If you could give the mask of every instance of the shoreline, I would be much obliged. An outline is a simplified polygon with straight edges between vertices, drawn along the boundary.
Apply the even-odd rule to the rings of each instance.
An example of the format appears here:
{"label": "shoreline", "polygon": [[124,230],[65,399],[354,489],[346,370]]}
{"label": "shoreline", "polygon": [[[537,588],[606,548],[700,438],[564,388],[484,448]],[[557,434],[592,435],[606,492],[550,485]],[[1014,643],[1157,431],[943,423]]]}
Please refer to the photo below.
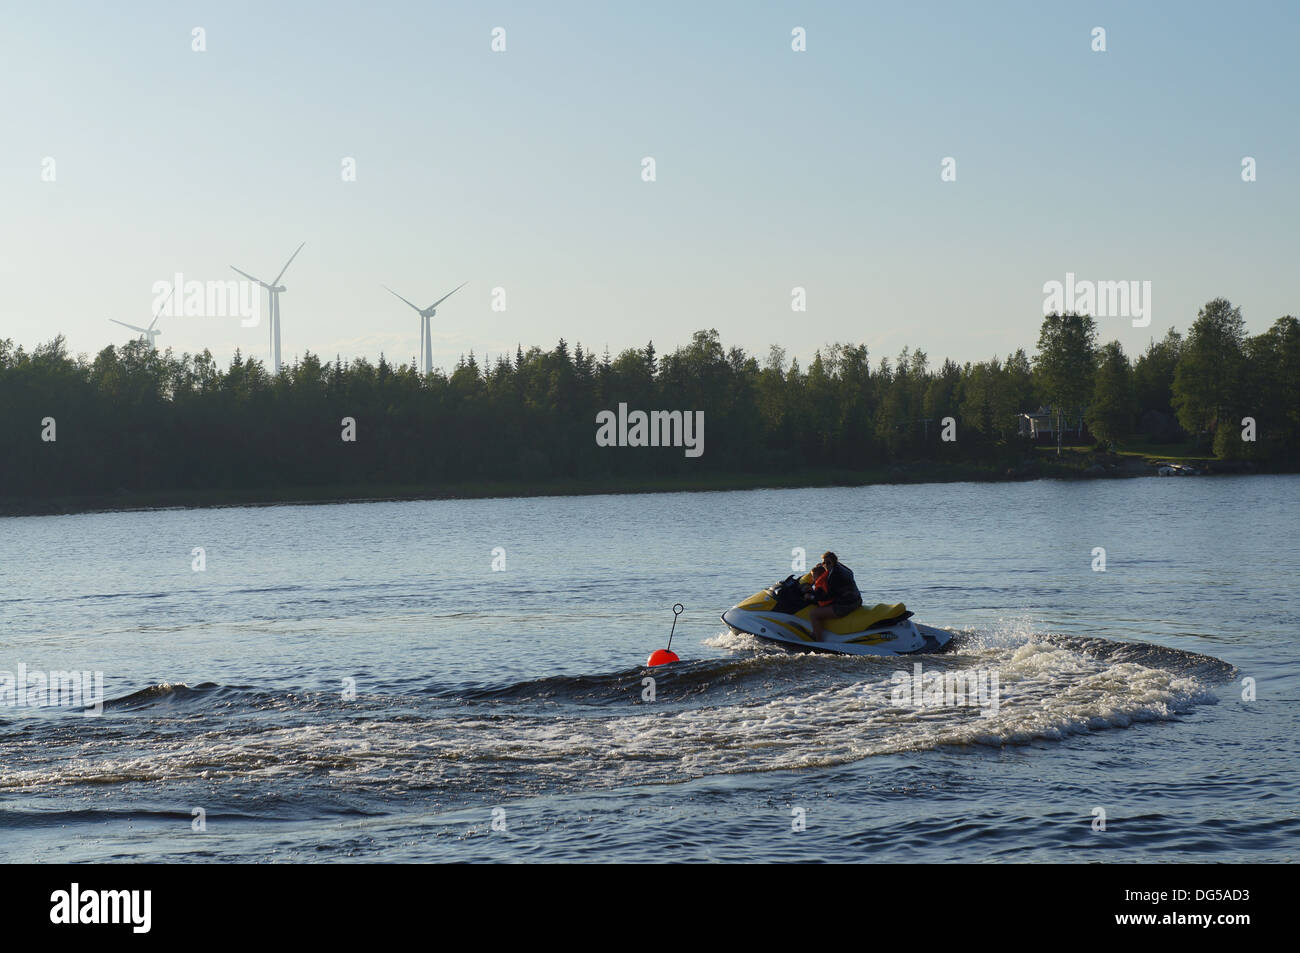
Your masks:
{"label": "shoreline", "polygon": [[403,502],[444,499],[485,499],[757,490],[973,482],[1022,482],[1046,479],[1119,479],[1156,476],[1155,460],[1185,459],[1204,469],[1201,476],[1254,474],[1262,472],[1295,472],[1290,469],[1262,471],[1251,463],[1203,458],[1184,458],[1097,454],[1083,448],[1067,448],[1059,459],[1052,450],[1014,465],[959,463],[928,461],[888,464],[862,470],[815,469],[782,474],[729,472],[644,478],[625,476],[589,479],[556,479],[535,483],[513,480],[431,486],[396,484],[278,488],[172,490],[69,495],[42,499],[0,499],[0,517],[71,515],[82,513],[291,505],[322,505],[371,502]]}

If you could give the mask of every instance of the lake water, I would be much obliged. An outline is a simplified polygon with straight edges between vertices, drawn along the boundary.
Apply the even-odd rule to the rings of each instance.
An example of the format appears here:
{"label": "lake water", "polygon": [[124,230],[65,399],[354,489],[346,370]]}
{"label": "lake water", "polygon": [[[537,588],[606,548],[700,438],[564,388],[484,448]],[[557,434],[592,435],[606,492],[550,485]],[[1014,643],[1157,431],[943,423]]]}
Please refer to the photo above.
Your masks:
{"label": "lake water", "polygon": [[[9,703],[0,709],[0,852],[7,861],[236,860],[670,860],[1005,861],[1296,860],[1300,823],[1300,677],[1295,586],[1300,574],[1300,476],[912,486],[177,510],[0,519],[0,672],[102,671],[104,712]],[[905,601],[920,622],[957,631],[954,650],[937,656],[877,659],[791,654],[725,630],[720,612],[790,572],[793,548],[837,550],[870,601]],[[895,691],[918,660],[925,674],[998,676],[997,705],[909,705]],[[655,700],[644,699],[644,659],[668,640],[674,602],[686,605],[672,642],[683,663],[655,671]]]}

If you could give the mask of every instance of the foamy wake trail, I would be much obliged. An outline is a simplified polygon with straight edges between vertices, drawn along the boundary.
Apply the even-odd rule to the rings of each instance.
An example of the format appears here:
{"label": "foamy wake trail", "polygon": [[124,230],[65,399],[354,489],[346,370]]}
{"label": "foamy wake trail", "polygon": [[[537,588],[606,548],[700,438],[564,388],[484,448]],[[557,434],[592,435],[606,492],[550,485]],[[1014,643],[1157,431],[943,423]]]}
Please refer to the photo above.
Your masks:
{"label": "foamy wake trail", "polygon": [[[331,720],[319,710],[295,724],[271,726],[252,720],[225,724],[220,730],[158,737],[143,752],[115,754],[92,746],[69,750],[55,777],[12,771],[0,787],[192,778],[256,780],[284,775],[383,790],[417,785],[441,792],[609,788],[726,773],[798,769],[843,764],[876,755],[957,745],[1009,745],[1169,719],[1215,700],[1213,685],[1231,676],[1231,667],[1207,656],[1096,639],[998,634],[960,636],[952,653],[884,659],[850,659],[780,654],[720,663],[705,690],[674,698],[672,679],[664,678],[657,701],[633,704],[623,689],[616,703],[584,712],[560,706],[545,711],[511,700],[437,708],[420,717],[373,716]],[[918,666],[932,688],[956,677],[996,689],[996,703],[912,695]],[[742,653],[755,646],[743,636],[717,636]]]}

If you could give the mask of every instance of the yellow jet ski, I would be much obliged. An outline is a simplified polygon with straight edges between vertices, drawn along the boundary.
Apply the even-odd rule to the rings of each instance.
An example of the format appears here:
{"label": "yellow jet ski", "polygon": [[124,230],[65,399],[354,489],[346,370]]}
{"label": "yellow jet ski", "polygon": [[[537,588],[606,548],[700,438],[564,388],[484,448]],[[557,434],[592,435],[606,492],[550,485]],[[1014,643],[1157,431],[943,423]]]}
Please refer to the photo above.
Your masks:
{"label": "yellow jet ski", "polygon": [[821,641],[813,639],[810,615],[814,604],[804,594],[804,586],[812,582],[811,572],[798,579],[793,575],[763,590],[724,612],[721,618],[731,629],[765,640],[800,649],[841,654],[883,656],[935,652],[947,645],[953,637],[952,632],[912,622],[912,616],[903,603],[863,605],[842,617],[827,620]]}

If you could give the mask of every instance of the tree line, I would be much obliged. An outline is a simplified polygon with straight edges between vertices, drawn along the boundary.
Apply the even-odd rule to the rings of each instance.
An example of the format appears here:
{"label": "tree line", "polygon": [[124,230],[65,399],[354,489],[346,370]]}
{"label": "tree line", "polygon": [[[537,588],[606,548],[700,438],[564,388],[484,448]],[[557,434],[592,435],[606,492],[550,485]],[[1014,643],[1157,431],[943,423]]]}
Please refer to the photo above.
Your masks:
{"label": "tree line", "polygon": [[[1300,452],[1300,323],[1286,315],[1263,334],[1248,336],[1239,309],[1218,298],[1203,307],[1185,337],[1173,329],[1132,360],[1116,341],[1098,346],[1096,322],[1084,315],[1046,316],[1033,358],[1022,349],[987,361],[932,365],[925,351],[910,348],[872,364],[865,344],[831,344],[818,350],[806,368],[775,345],[762,357],[723,345],[716,330],[697,331],[689,343],[661,355],[652,343],[611,356],[560,342],[548,351],[534,346],[480,365],[472,352],[449,373],[422,374],[414,365],[362,359],[325,361],[310,353],[272,376],[262,362],[237,353],[224,370],[211,356],[158,352],[141,341],[103,348],[92,360],[71,356],[61,335],[29,352],[0,339],[0,497],[33,499],[77,494],[302,487],[426,486],[665,476],[687,473],[784,473],[819,469],[855,470],[884,462],[931,461],[1001,462],[1024,457],[1017,414],[1047,406],[1064,417],[1082,417],[1101,442],[1198,440],[1222,457],[1292,464]],[[622,403],[633,409],[704,411],[705,454],[692,459],[673,447],[598,447],[595,416]],[[1242,441],[1242,417],[1255,419],[1258,439]],[[354,418],[356,442],[341,440],[342,418]],[[942,439],[946,417],[952,419],[956,440]]]}

